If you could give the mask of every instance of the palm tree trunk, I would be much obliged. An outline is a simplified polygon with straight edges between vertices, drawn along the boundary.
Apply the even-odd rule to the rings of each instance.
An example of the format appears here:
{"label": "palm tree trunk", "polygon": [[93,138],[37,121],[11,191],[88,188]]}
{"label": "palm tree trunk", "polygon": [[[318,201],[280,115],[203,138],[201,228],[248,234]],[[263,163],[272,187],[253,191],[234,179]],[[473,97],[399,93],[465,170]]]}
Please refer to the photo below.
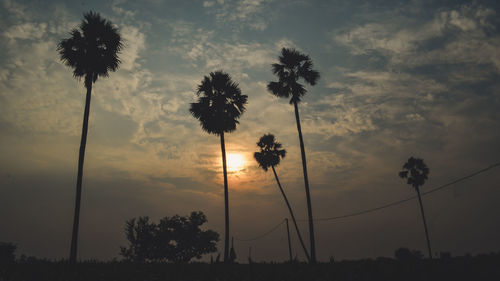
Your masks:
{"label": "palm tree trunk", "polygon": [[228,185],[227,174],[226,155],[225,151],[224,132],[221,132],[220,137],[222,156],[223,168],[224,184],[224,188],[225,210],[225,233],[224,256],[224,261],[225,263],[229,262],[229,217],[228,194]]}
{"label": "palm tree trunk", "polygon": [[79,223],[80,207],[82,186],[83,170],[85,152],[87,137],[91,97],[92,85],[91,75],[87,75],[85,78],[85,86],[87,89],[82,130],[81,141],[79,153],[78,168],[76,191],[73,227],[72,234],[70,256],[69,260],[71,264],[76,262],[77,252],[78,235]]}
{"label": "palm tree trunk", "polygon": [[272,169],[279,188],[282,194],[286,204],[288,208],[297,233],[300,242],[303,249],[308,262],[311,262],[311,259],[301,236],[296,220],[291,207],[283,189],[280,183],[279,179],[275,170],[274,166],[272,166]]}
{"label": "palm tree trunk", "polygon": [[309,187],[309,183],[307,173],[307,168],[305,150],[302,135],[300,121],[298,106],[296,101],[294,101],[294,105],[296,121],[298,132],[300,144],[304,177],[306,196],[308,213],[309,227],[310,242],[311,260],[312,263],[316,263],[315,238],[314,233],[313,217],[312,211],[310,195]]}
{"label": "palm tree trunk", "polygon": [[417,192],[422,216],[423,220],[424,227],[427,243],[429,258],[432,259],[432,254],[430,241],[428,233],[424,211],[423,204],[422,205],[421,195],[419,189],[419,187],[416,187]]}

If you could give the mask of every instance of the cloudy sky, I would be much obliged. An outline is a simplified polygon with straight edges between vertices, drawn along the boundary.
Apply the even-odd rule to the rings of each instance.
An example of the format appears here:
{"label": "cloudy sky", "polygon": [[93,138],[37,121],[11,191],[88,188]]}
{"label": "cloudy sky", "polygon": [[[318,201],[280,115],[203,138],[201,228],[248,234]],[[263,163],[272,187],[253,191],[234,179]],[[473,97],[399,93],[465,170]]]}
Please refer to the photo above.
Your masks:
{"label": "cloudy sky", "polygon": [[[118,27],[124,39],[120,70],[94,84],[85,166],[80,231],[79,258],[111,259],[118,256],[119,246],[127,244],[122,230],[127,219],[146,215],[154,219],[201,210],[208,216],[207,227],[224,233],[223,186],[219,139],[202,131],[197,120],[189,114],[189,104],[195,101],[195,90],[205,74],[221,69],[229,73],[248,97],[248,105],[236,131],[225,136],[227,153],[243,155],[244,163],[229,173],[231,235],[240,240],[261,235],[289,215],[271,174],[259,169],[252,156],[260,135],[273,132],[289,154],[276,169],[299,219],[307,218],[299,146],[293,110],[287,100],[274,97],[266,91],[266,84],[274,79],[269,65],[277,60],[281,47],[292,47],[310,55],[321,78],[299,105],[307,154],[314,216],[321,219],[375,207],[412,196],[416,192],[396,175],[409,156],[422,157],[430,168],[430,178],[421,190],[429,190],[500,161],[500,4],[496,1],[330,1],[226,0],[208,1],[126,0],[104,1],[26,1],[2,0],[0,7],[0,240],[17,243],[19,253],[51,258],[68,257],[70,243],[77,163],[85,93],[83,82],[73,79],[71,70],[60,62],[55,46],[80,24],[84,12],[95,10]],[[451,251],[453,255],[499,251],[500,171],[496,168],[423,198],[434,251]],[[376,212],[338,220],[315,222],[319,260],[391,256],[398,247],[425,250],[425,239],[417,200]],[[250,245],[254,260],[283,260],[288,257],[284,225],[274,232],[254,242],[235,241],[238,255],[244,262]],[[295,253],[303,259],[295,234],[292,238]],[[307,224],[300,222],[304,237],[308,238]]]}

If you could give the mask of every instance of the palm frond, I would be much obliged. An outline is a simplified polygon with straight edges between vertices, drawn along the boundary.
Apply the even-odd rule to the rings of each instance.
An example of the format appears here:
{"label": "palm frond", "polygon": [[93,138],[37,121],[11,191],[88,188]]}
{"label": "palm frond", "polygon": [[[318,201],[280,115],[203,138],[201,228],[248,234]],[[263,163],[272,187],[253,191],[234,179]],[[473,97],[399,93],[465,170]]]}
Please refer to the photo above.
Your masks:
{"label": "palm frond", "polygon": [[193,116],[198,119],[203,130],[211,134],[219,135],[223,132],[231,132],[235,130],[239,119],[244,112],[248,97],[242,94],[237,83],[233,82],[228,74],[222,71],[215,71],[204,77],[197,89],[198,102],[190,104],[190,111]]}
{"label": "palm frond", "polygon": [[320,73],[312,69],[313,65],[312,61],[309,56],[301,53],[294,49],[283,48],[279,57],[279,63],[272,64],[272,71],[278,78],[278,82],[270,82],[267,86],[268,91],[274,95],[281,97],[291,98],[290,103],[299,102],[301,101],[301,97],[307,92],[303,86],[297,81],[303,78],[305,82],[311,85],[315,85],[320,77]]}
{"label": "palm frond", "polygon": [[424,184],[426,179],[428,179],[429,169],[422,159],[410,157],[407,162],[403,166],[403,171],[399,171],[399,177],[407,179],[407,184],[411,185],[417,189]]}
{"label": "palm frond", "polygon": [[75,29],[70,32],[71,37],[63,40],[59,43],[57,49],[60,55],[60,59],[67,65],[73,68],[73,74],[75,78],[88,77],[84,83],[96,82],[99,77],[107,77],[109,73],[117,70],[121,62],[118,55],[123,47],[122,40],[117,28],[110,22],[104,19],[97,13],[91,11],[84,14],[84,19],[80,25],[79,30]]}
{"label": "palm frond", "polygon": [[267,171],[269,167],[273,167],[279,165],[280,159],[285,157],[286,153],[286,150],[282,149],[281,150],[282,144],[276,141],[274,135],[270,134],[266,134],[261,137],[257,143],[257,145],[260,149],[260,151],[254,153],[254,157],[260,167]]}

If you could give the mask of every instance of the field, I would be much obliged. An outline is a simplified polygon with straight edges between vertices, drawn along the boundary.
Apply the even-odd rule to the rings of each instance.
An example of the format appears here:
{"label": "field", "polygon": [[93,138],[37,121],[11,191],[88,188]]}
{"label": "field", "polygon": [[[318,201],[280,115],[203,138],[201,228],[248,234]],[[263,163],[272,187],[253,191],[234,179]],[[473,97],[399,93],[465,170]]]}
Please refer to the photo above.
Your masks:
{"label": "field", "polygon": [[383,258],[352,261],[343,261],[332,263],[320,263],[313,265],[301,263],[279,263],[225,264],[190,263],[186,264],[157,263],[96,262],[92,261],[82,262],[73,266],[65,262],[35,261],[0,265],[0,281],[33,281],[37,280],[64,281],[82,281],[86,280],[99,281],[111,281],[115,280],[126,281],[183,280],[187,281],[196,280],[202,281],[221,280],[332,280],[338,281],[365,280],[404,281],[425,280],[500,280],[500,254],[491,254],[472,257],[458,257],[442,259],[405,261]]}

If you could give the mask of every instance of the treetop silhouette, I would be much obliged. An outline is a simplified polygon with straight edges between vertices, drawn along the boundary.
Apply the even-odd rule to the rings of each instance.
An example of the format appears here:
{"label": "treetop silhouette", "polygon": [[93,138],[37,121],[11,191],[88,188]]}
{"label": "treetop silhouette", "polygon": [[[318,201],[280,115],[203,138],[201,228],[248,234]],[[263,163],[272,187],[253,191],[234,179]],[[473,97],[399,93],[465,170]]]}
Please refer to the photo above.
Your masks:
{"label": "treetop silhouette", "polygon": [[423,161],[423,160],[418,158],[410,157],[407,162],[403,166],[404,170],[399,172],[399,176],[404,179],[407,179],[407,183],[417,189],[424,184],[426,179],[428,179],[429,169]]}
{"label": "treetop silhouette", "polygon": [[71,37],[67,39],[63,39],[58,45],[57,49],[63,62],[68,66],[73,67],[73,74],[75,78],[85,77],[85,87],[89,87],[91,83],[95,83],[99,77],[108,77],[110,71],[113,72],[117,70],[121,61],[117,56],[123,46],[122,40],[117,28],[108,20],[101,18],[100,14],[90,11],[84,14],[84,19],[79,26],[80,30],[74,28],[70,33]]}
{"label": "treetop silhouette", "polygon": [[270,82],[267,87],[269,91],[277,97],[286,98],[290,98],[290,104],[299,103],[301,99],[307,92],[304,86],[297,81],[301,78],[310,85],[314,86],[320,77],[320,73],[312,69],[313,65],[312,61],[309,56],[301,53],[294,49],[283,48],[279,57],[279,63],[272,64],[272,72],[280,79],[276,82]]}
{"label": "treetop silhouette", "polygon": [[266,134],[261,137],[257,143],[257,145],[260,149],[260,152],[255,152],[254,157],[258,163],[259,167],[266,171],[271,167],[279,165],[281,159],[286,156],[286,150],[282,149],[282,144],[276,141],[275,140],[275,136],[271,134]]}
{"label": "treetop silhouette", "polygon": [[247,102],[247,96],[242,94],[237,83],[233,82],[228,74],[222,71],[210,72],[209,76],[205,76],[198,88],[196,94],[198,97],[198,103],[191,103],[190,111],[193,116],[198,119],[203,130],[211,134],[221,135],[224,132],[231,132],[236,130],[236,125],[240,123],[238,120],[245,110],[245,106]]}

